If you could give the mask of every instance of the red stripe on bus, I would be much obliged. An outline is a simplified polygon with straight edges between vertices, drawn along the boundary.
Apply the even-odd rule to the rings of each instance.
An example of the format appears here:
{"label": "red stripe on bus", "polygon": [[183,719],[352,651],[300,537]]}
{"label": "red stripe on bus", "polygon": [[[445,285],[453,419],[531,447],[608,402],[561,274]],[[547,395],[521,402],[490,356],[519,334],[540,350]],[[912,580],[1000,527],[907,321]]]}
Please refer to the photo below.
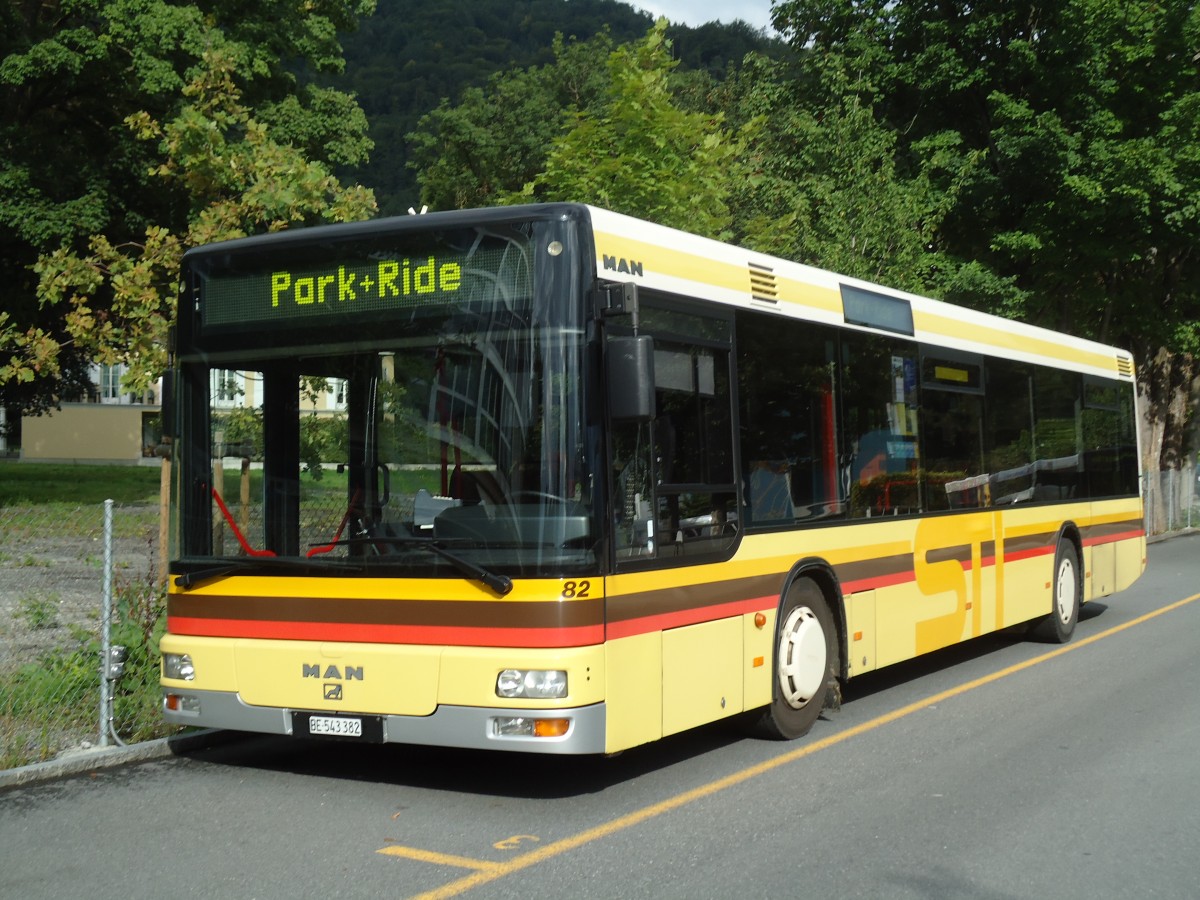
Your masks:
{"label": "red stripe on bus", "polygon": [[[848,594],[906,584],[915,581],[915,571],[910,570],[881,576],[841,582],[842,594]],[[1003,554],[1005,563],[1014,562],[1037,557],[1050,555],[1053,551],[1054,547],[1040,547]],[[945,560],[935,560],[933,564],[948,562],[959,564],[965,573],[973,569],[972,560],[943,559]],[[995,556],[989,555],[981,559],[981,568],[995,567],[997,560]]]}
{"label": "red stripe on bus", "polygon": [[169,617],[168,630],[170,634],[206,637],[310,641],[493,647],[554,648],[596,645],[605,641],[602,625],[567,628],[491,628],[272,621],[258,621]]}
{"label": "red stripe on bus", "polygon": [[915,571],[908,570],[875,577],[841,582],[842,594],[854,593],[909,583],[915,581]]}
{"label": "red stripe on bus", "polygon": [[1055,549],[1054,545],[1026,550],[1011,552],[1005,552],[1005,563],[1052,555]]}
{"label": "red stripe on bus", "polygon": [[775,608],[778,603],[777,598],[770,596],[747,599],[710,606],[651,615],[608,623],[606,635],[609,640],[628,637],[726,618]]}
{"label": "red stripe on bus", "polygon": [[1093,546],[1103,544],[1120,542],[1126,540],[1139,539],[1144,536],[1144,531],[1139,529],[1091,538],[1083,539],[1084,546]]}

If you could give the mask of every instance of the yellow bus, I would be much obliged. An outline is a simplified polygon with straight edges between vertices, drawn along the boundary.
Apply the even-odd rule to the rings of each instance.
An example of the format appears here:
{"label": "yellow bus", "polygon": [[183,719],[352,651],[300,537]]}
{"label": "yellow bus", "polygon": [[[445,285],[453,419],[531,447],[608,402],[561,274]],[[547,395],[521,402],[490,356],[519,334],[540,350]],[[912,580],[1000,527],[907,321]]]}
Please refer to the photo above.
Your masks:
{"label": "yellow bus", "polygon": [[425,215],[272,234],[195,249],[185,256],[172,370],[173,528],[166,633],[161,643],[164,716],[171,722],[285,735],[565,754],[612,753],[727,717],[742,716],[773,737],[803,736],[849,679],[989,632],[1026,624],[1052,641],[1070,640],[1082,603],[1124,589],[1145,569],[1132,358],[1121,350],[877,286],[579,204],[549,204]]}

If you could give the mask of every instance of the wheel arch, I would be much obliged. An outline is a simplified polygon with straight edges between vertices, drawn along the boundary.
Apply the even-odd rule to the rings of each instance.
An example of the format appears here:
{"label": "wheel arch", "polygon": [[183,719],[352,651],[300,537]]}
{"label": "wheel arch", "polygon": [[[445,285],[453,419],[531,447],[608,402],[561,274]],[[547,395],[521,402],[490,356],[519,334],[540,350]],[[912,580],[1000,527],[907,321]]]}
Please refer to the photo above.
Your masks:
{"label": "wheel arch", "polygon": [[1055,542],[1055,552],[1059,542],[1065,540],[1070,542],[1074,547],[1080,568],[1080,580],[1079,589],[1081,593],[1080,602],[1088,594],[1084,583],[1086,567],[1081,529],[1073,520],[1065,520],[1060,527]]}
{"label": "wheel arch", "polygon": [[793,585],[802,578],[806,578],[814,582],[822,592],[835,620],[836,638],[839,649],[838,678],[844,682],[848,678],[847,626],[845,607],[840,582],[832,565],[819,557],[808,557],[798,561],[793,565],[784,581],[776,609],[781,609]]}
{"label": "wheel arch", "polygon": [[1077,552],[1080,552],[1082,559],[1082,542],[1081,531],[1078,525],[1072,520],[1066,520],[1060,527],[1058,534],[1058,539],[1067,539],[1072,541],[1075,545]]}

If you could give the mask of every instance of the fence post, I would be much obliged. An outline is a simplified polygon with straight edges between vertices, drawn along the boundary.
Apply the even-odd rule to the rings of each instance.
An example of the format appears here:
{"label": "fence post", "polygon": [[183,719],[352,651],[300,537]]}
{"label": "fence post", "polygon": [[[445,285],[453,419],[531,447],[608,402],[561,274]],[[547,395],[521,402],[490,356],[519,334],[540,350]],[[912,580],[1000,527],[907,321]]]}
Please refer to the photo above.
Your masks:
{"label": "fence post", "polygon": [[109,725],[111,717],[111,699],[112,684],[108,677],[108,670],[111,648],[112,592],[113,570],[112,548],[113,528],[113,499],[107,499],[104,504],[103,598],[101,632],[102,644],[100,666],[100,702],[99,745],[106,748],[109,743]]}

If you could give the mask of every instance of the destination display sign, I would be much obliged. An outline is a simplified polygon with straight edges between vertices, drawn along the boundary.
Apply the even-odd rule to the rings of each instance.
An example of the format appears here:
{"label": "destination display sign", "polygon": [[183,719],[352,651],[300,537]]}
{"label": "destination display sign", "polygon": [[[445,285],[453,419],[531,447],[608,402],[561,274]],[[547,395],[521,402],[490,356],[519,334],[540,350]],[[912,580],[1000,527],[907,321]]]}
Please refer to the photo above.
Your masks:
{"label": "destination display sign", "polygon": [[388,313],[429,305],[488,303],[499,297],[528,298],[531,288],[527,257],[513,241],[505,240],[489,246],[476,246],[466,253],[438,249],[418,255],[383,254],[374,252],[354,258],[352,252],[319,264],[309,261],[287,265],[265,262],[261,269],[202,273],[201,322],[202,328],[276,323],[290,327],[327,324],[360,317],[385,318]]}

